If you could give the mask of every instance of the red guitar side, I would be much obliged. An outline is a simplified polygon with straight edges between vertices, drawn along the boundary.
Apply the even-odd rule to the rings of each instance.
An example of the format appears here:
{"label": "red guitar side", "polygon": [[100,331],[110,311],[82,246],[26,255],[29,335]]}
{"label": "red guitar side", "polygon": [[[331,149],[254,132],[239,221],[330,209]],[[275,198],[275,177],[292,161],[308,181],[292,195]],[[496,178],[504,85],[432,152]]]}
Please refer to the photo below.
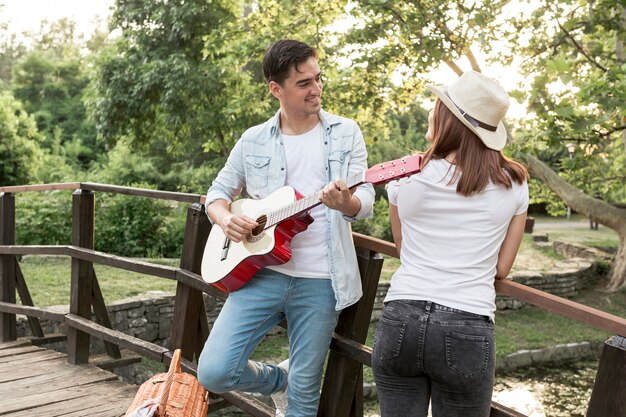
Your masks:
{"label": "red guitar side", "polygon": [[[244,214],[256,220],[260,225],[240,242],[236,243],[226,238],[221,228],[217,226],[212,227],[205,248],[201,268],[201,274],[203,279],[222,291],[227,293],[237,290],[247,283],[260,269],[266,266],[286,263],[291,257],[291,240],[297,234],[307,229],[313,218],[309,215],[310,209],[320,204],[319,192],[306,196],[302,196],[289,186],[284,186],[262,200],[242,199],[234,201],[230,206],[230,212],[237,214]],[[414,155],[376,165],[345,180],[348,187],[352,188],[364,183],[381,184],[420,172],[421,155]]]}

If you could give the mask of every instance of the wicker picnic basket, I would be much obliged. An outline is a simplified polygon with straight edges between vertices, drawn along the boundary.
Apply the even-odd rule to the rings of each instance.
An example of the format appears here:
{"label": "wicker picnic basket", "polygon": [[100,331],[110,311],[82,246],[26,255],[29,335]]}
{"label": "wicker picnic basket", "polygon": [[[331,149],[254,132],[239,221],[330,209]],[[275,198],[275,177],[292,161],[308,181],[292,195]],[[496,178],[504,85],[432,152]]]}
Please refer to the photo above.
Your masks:
{"label": "wicker picnic basket", "polygon": [[141,409],[146,402],[161,397],[158,401],[158,407],[154,416],[159,417],[206,417],[208,408],[208,392],[193,375],[182,372],[180,364],[181,356],[181,349],[176,349],[173,355],[168,372],[155,375],[142,384],[127,411],[125,416],[144,415],[137,411]]}

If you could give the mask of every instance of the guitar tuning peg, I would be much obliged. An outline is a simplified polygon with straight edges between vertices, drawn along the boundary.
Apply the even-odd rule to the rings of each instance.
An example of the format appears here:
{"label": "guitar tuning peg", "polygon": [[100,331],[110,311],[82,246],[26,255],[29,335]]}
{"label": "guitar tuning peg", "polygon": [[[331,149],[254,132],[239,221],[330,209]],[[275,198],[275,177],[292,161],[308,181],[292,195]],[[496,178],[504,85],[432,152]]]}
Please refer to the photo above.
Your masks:
{"label": "guitar tuning peg", "polygon": [[403,173],[407,171],[403,168],[400,168],[400,171]]}
{"label": "guitar tuning peg", "polygon": [[379,179],[384,179],[384,175],[383,174],[379,174]]}

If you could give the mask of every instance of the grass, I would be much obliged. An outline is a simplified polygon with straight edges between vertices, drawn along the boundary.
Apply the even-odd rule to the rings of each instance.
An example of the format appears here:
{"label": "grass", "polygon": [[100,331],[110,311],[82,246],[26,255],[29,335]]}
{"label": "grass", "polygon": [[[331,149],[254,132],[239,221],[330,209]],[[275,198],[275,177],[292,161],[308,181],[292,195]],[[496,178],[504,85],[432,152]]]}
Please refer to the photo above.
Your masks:
{"label": "grass", "polygon": [[[35,306],[40,307],[69,304],[70,297],[71,261],[69,257],[53,256],[27,256],[22,259],[19,264],[32,297]],[[101,265],[93,264],[106,304],[150,291],[159,291],[174,292],[176,287],[176,281],[146,275]],[[150,260],[150,262],[174,266],[180,264],[178,259],[166,259],[164,260]]]}

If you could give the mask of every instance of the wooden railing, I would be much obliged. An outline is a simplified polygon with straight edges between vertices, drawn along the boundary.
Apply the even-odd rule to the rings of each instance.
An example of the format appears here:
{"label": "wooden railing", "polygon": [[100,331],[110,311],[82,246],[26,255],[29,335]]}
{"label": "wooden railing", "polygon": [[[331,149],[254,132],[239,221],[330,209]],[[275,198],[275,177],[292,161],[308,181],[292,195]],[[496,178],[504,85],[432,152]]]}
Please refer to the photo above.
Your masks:
{"label": "wooden railing", "polygon": [[[184,356],[183,367],[187,372],[195,373],[194,358],[198,358],[209,331],[203,296],[204,292],[221,300],[227,296],[203,281],[199,274],[203,249],[211,227],[203,207],[204,197],[197,194],[177,193],[100,184],[70,183],[0,187],[0,341],[16,340],[16,313],[27,316],[32,335],[41,343],[58,338],[44,335],[38,319],[47,319],[65,324],[67,331],[68,362],[75,364],[88,363],[91,336],[102,339],[110,358],[120,358],[120,348],[128,349],[144,357],[168,364],[174,348],[181,348]],[[105,192],[189,203],[180,266],[176,268],[139,261],[94,250],[95,211],[94,192]],[[363,416],[362,365],[371,366],[371,349],[365,343],[383,261],[382,253],[397,258],[395,246],[388,242],[354,233],[364,295],[358,303],[342,311],[334,335],[323,385],[318,416]],[[177,281],[173,321],[168,348],[153,344],[112,329],[94,267],[95,263]],[[624,415],[624,399],[626,395],[626,380],[623,373],[626,368],[626,320],[622,318],[507,280],[497,280],[496,289],[499,294],[510,296],[547,310],[616,334],[606,343],[601,358],[587,417]],[[70,245],[15,246],[15,193],[64,189],[75,190],[72,195],[72,237]],[[63,255],[71,257],[70,311],[64,314],[35,307],[15,255]],[[232,392],[213,397],[209,412],[233,405],[254,416],[273,417],[273,410],[253,397],[242,393]],[[494,402],[492,406],[491,417],[508,417],[524,415]],[[16,304],[16,292],[22,301],[21,305]],[[91,320],[92,307],[96,322]]]}

